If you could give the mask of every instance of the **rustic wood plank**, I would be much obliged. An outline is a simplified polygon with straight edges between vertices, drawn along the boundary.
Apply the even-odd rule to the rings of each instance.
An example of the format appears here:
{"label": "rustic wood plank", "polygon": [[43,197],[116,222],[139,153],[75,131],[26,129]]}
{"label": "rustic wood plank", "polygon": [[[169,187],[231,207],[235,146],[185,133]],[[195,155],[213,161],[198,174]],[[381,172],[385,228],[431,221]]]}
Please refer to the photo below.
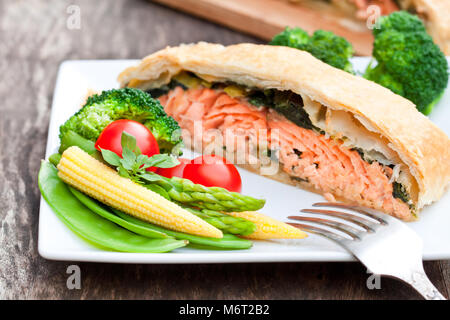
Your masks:
{"label": "rustic wood plank", "polygon": [[448,298],[450,298],[450,260],[444,260],[436,263],[438,265],[439,271],[436,271],[436,274],[439,273],[442,279],[442,285],[441,283],[442,293]]}
{"label": "rustic wood plank", "polygon": [[[0,106],[0,246],[0,299],[143,299],[322,299],[419,299],[418,295],[411,289],[392,279],[382,279],[382,290],[367,290],[366,284],[367,275],[364,268],[356,263],[295,263],[208,265],[126,265],[79,263],[82,281],[80,290],[68,290],[66,268],[75,262],[57,262],[44,260],[37,254],[39,194],[37,186],[37,175],[41,159],[44,155],[51,102],[56,75],[60,62],[66,59],[137,58],[170,44],[203,40],[227,44],[257,40],[145,1],[109,0],[91,1],[87,0],[63,1],[32,0],[28,1],[12,1],[0,0],[0,7],[0,95],[2,99]],[[441,291],[449,293],[450,281],[450,266],[448,262],[426,262],[425,267],[431,279]],[[67,8],[72,3],[81,8],[81,30],[66,29]]]}
{"label": "rustic wood plank", "polygon": [[361,22],[355,22],[336,10],[330,9],[319,12],[302,4],[293,4],[283,0],[229,0],[225,1],[219,0],[152,0],[203,18],[258,37],[269,41],[274,35],[282,31],[287,26],[299,26],[311,33],[318,29],[330,30],[350,41],[359,55],[371,55],[373,38],[370,30]]}

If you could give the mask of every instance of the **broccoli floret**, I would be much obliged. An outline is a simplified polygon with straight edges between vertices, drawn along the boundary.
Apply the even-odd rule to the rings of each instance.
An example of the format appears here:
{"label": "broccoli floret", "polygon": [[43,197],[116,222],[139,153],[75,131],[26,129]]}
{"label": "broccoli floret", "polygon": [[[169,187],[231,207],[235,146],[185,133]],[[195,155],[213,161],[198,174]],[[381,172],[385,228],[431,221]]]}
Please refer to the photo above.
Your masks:
{"label": "broccoli floret", "polygon": [[286,27],[284,31],[274,36],[270,43],[272,45],[282,46],[286,46],[299,49],[304,50],[305,47],[309,40],[309,36],[307,32],[300,28],[292,28]]}
{"label": "broccoli floret", "polygon": [[399,11],[394,13],[393,13],[387,17],[382,17],[379,21],[379,28],[374,28],[372,32],[375,36],[387,30],[394,30],[405,33],[406,32],[426,32],[425,26],[422,21],[415,15],[413,15],[405,11]]}
{"label": "broccoli floret", "polygon": [[179,152],[182,145],[182,141],[180,133],[180,128],[176,121],[165,113],[163,108],[160,103],[145,92],[137,89],[127,88],[104,91],[99,95],[96,94],[88,98],[84,106],[60,127],[60,138],[70,130],[75,132],[88,140],[95,141],[106,126],[115,120],[124,119],[128,119],[137,121],[149,128],[157,140],[162,153]]}
{"label": "broccoli floret", "polygon": [[445,56],[427,33],[421,20],[405,11],[399,11],[385,17],[380,18],[380,29],[374,29],[373,33],[375,37],[373,55],[377,62],[374,67],[370,64],[365,73],[364,77],[375,82],[412,101],[422,113],[429,114],[443,93],[448,84],[448,66]]}
{"label": "broccoli floret", "polygon": [[275,36],[269,44],[276,45],[286,46],[302,50],[307,51],[320,60],[334,67],[353,73],[353,69],[349,60],[352,56],[354,52],[352,45],[348,41],[343,38],[338,36],[331,32],[317,29],[311,37],[305,31],[300,28],[287,28],[282,32]]}
{"label": "broccoli floret", "polygon": [[345,39],[336,35],[331,32],[317,29],[311,37],[307,47],[307,51],[317,58],[330,65],[348,72],[353,73],[353,68],[349,60],[353,55],[354,51],[352,45]]}

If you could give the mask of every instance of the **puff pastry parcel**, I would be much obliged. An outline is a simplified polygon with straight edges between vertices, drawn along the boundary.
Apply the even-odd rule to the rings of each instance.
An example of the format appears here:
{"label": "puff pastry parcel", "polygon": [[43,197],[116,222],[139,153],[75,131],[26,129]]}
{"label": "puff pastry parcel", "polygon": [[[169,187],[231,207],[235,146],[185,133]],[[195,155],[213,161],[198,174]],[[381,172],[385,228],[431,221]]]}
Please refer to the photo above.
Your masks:
{"label": "puff pastry parcel", "polygon": [[222,150],[226,157],[251,170],[274,179],[324,194],[329,201],[336,199],[371,207],[406,220],[413,220],[420,209],[441,197],[450,181],[450,141],[447,135],[416,109],[412,102],[375,83],[334,68],[322,62],[305,52],[291,48],[250,44],[239,44],[226,47],[218,44],[200,43],[167,48],[146,57],[137,66],[128,68],[120,74],[118,79],[122,87],[134,87],[147,91],[159,100],[168,114],[174,117],[183,129],[184,142],[199,151],[217,153]]}

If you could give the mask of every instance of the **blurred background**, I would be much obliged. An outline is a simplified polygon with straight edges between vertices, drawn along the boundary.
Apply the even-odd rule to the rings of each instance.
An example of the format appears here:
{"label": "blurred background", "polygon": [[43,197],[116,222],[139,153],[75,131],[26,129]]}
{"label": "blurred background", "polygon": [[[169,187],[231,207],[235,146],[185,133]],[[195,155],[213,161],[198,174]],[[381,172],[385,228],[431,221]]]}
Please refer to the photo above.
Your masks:
{"label": "blurred background", "polygon": [[427,27],[427,31],[433,36],[434,40],[446,54],[450,54],[450,48],[447,48],[447,39],[450,35],[450,13],[445,0],[243,0],[154,0],[152,1],[175,8],[266,40],[270,40],[274,35],[282,31],[286,26],[293,27],[300,27],[310,33],[320,29],[331,31],[352,43],[357,55],[371,55],[373,38],[371,30],[375,27],[377,18],[401,10],[405,10],[418,16],[422,19]]}

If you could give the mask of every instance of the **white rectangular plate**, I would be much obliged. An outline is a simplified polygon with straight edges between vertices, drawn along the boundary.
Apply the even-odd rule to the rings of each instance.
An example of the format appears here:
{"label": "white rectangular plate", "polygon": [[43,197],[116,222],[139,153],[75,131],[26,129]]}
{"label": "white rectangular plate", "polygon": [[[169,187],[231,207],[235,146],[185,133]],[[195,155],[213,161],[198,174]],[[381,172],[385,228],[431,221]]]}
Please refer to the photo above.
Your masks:
{"label": "white rectangular plate", "polygon": [[[142,254],[105,251],[92,246],[77,236],[61,222],[41,197],[39,228],[39,254],[45,258],[55,260],[87,261],[125,263],[226,263],[249,262],[323,261],[353,261],[354,257],[333,243],[314,235],[302,240],[256,241],[251,249],[235,251],[213,251],[184,248],[178,249],[171,253],[153,254]],[[135,64],[137,60],[92,60],[90,61],[66,61],[60,67],[54,94],[46,153],[46,158],[56,150],[59,144],[58,131],[60,125],[79,109],[89,89],[97,91],[118,87],[116,80],[118,74],[126,67]],[[240,169],[243,181],[243,193],[268,200],[262,212],[282,221],[289,215],[297,214],[299,209],[311,207],[314,202],[323,201],[323,198],[319,195],[277,182]],[[450,195],[448,191],[441,200],[423,210],[419,221],[408,224],[424,239],[424,258],[428,260],[450,259],[450,215],[448,211],[450,207]],[[442,100],[429,117],[450,135],[450,90],[447,90]],[[354,58],[353,62],[356,69],[362,72],[369,61],[369,58]]]}

